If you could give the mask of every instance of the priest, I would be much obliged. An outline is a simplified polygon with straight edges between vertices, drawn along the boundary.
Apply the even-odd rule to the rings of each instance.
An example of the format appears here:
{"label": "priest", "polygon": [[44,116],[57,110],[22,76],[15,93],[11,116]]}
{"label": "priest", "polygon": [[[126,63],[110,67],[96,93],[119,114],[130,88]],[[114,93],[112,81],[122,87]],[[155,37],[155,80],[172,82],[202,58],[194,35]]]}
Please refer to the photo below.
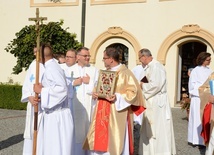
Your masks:
{"label": "priest", "polygon": [[104,64],[107,70],[113,71],[117,71],[117,80],[115,88],[115,93],[111,95],[107,96],[103,99],[99,98],[97,92],[93,92],[93,98],[97,103],[95,107],[91,124],[86,138],[83,147],[84,149],[89,150],[90,155],[122,155],[133,154],[134,150],[133,144],[133,112],[142,113],[144,109],[144,102],[140,88],[138,83],[132,72],[124,65],[120,64],[120,51],[116,48],[111,45],[105,49],[103,58]]}
{"label": "priest", "polygon": [[72,84],[74,88],[74,90],[71,109],[73,109],[74,123],[75,131],[74,135],[75,143],[75,155],[86,155],[88,152],[82,149],[82,144],[86,135],[87,134],[90,123],[91,117],[91,111],[93,110],[93,106],[92,97],[91,95],[94,88],[97,82],[98,75],[98,71],[95,67],[90,64],[90,52],[88,48],[87,47],[83,47],[79,49],[78,48],[76,57],[77,63],[72,66],[71,69],[72,74],[73,72],[72,79]]}
{"label": "priest", "polygon": [[138,56],[139,54],[139,59],[143,66],[146,66],[145,70],[145,74],[147,81],[141,82],[141,86],[144,98],[145,98],[146,104],[147,109],[144,114],[143,122],[141,131],[139,155],[169,155],[176,154],[175,142],[174,135],[172,115],[167,92],[167,86],[166,73],[164,68],[162,64],[154,59],[149,49],[144,48],[139,51]]}

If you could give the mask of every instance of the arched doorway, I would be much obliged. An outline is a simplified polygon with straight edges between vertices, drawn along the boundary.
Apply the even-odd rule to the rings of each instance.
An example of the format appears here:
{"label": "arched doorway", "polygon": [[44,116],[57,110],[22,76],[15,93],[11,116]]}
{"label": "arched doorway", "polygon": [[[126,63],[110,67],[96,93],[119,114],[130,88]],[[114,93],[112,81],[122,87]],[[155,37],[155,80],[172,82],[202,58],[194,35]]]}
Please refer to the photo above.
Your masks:
{"label": "arched doorway", "polygon": [[117,47],[118,48],[120,48],[123,54],[121,56],[121,63],[126,64],[126,66],[130,69],[131,69],[137,65],[136,61],[133,60],[138,60],[137,56],[136,55],[135,49],[133,47],[131,43],[126,40],[122,38],[111,38],[107,40],[100,45],[96,52],[95,63],[94,61],[94,66],[101,69],[105,69],[103,61],[102,62],[103,53],[105,50],[105,48],[111,45],[113,45]]}
{"label": "arched doorway", "polygon": [[[206,51],[213,54],[214,46],[214,35],[211,33],[203,29],[198,25],[194,25],[190,24],[191,25],[185,25],[180,29],[169,35],[163,42],[160,47],[158,51],[157,60],[159,60],[165,67],[167,73],[168,85],[168,93],[170,97],[170,103],[172,107],[179,105],[177,104],[180,100],[181,96],[181,67],[182,59],[180,56],[180,51],[179,51],[181,46],[187,43],[194,42],[198,42],[202,44],[206,45],[207,49]],[[210,66],[211,67],[212,63]]]}
{"label": "arched doorway", "polygon": [[114,43],[109,45],[109,46],[113,47],[119,50],[117,51],[120,51],[120,60],[121,64],[125,64],[128,69],[128,58],[129,52],[128,51],[128,47],[123,44],[119,43]]}
{"label": "arched doorway", "polygon": [[212,49],[213,51],[214,49],[214,35],[207,31],[199,27],[201,26],[197,25],[189,24],[191,25],[184,25],[181,29],[176,31],[168,36],[163,42],[161,45],[160,49],[159,47],[157,58],[161,63],[165,65],[166,63],[166,57],[170,47],[174,44],[180,40],[185,38],[194,37],[198,39],[200,39],[207,43]]}
{"label": "arched doorway", "polygon": [[197,41],[193,41],[189,42],[185,42],[178,46],[179,50],[179,62],[178,62],[181,69],[179,70],[180,74],[178,74],[178,80],[180,84],[178,86],[178,93],[177,101],[180,101],[182,97],[188,96],[189,95],[188,91],[188,87],[189,75],[190,71],[196,66],[196,60],[199,53],[208,51],[207,50],[207,45],[204,44],[204,43]]}
{"label": "arched doorway", "polygon": [[[185,25],[181,27],[182,28],[178,30],[168,36],[163,42],[160,47],[158,51],[157,60],[159,60],[165,66],[167,74],[168,83],[168,87],[167,87],[170,98],[170,103],[172,107],[177,106],[179,101],[180,101],[181,95],[181,67],[182,60],[179,54],[180,47],[185,44],[191,42],[198,42],[203,44],[207,46],[207,51],[208,51],[212,54],[213,54],[214,46],[214,35],[211,33],[203,29],[198,25],[195,25],[191,24],[189,25]],[[210,67],[212,67],[212,63],[211,61]]]}
{"label": "arched doorway", "polygon": [[[141,48],[139,43],[132,34],[124,30],[120,27],[109,27],[108,30],[99,35],[95,40],[90,48],[91,56],[90,63],[95,64],[97,60],[95,59],[100,56],[97,56],[97,53],[98,55],[100,49],[102,49],[102,47],[100,47],[108,42],[108,41],[116,39],[119,39],[119,43],[125,42],[127,42],[123,44],[127,46],[129,45],[132,47],[129,50],[132,48],[135,56],[131,55],[134,57],[136,57],[135,61],[136,60],[135,64],[138,64],[139,62],[138,58],[137,60],[138,54],[138,52]],[[117,42],[116,40],[115,42]]]}

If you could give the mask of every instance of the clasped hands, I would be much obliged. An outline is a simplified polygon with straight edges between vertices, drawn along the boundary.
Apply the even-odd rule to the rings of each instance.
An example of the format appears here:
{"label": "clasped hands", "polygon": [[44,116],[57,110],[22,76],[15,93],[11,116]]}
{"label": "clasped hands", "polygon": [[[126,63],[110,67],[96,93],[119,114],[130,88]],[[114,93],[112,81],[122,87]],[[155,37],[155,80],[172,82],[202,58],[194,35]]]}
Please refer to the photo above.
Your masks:
{"label": "clasped hands", "polygon": [[89,84],[90,78],[88,74],[85,75],[87,76],[80,77],[75,79],[73,83],[73,86],[77,86],[83,84],[81,83],[88,84]]}

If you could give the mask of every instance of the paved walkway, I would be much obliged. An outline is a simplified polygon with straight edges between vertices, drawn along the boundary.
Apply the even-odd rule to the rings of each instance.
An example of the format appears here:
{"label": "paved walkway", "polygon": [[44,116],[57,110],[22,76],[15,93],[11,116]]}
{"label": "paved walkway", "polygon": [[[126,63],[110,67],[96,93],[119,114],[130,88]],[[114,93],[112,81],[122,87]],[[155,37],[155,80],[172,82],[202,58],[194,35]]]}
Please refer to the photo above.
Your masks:
{"label": "paved walkway", "polygon": [[[22,153],[23,141],[23,134],[25,123],[25,111],[15,110],[10,110],[0,109],[0,155],[21,155]],[[175,136],[176,146],[177,155],[203,155],[205,154],[205,150],[200,150],[196,147],[193,147],[187,144],[187,128],[188,122],[186,118],[186,113],[181,111],[180,108],[172,108],[173,119],[174,123]]]}

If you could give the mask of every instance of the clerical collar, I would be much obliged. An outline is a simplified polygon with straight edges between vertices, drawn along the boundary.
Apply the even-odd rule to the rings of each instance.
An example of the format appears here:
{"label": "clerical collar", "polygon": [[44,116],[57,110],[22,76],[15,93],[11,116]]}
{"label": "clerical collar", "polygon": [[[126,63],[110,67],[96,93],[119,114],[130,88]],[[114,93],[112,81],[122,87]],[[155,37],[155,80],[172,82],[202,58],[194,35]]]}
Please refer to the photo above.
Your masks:
{"label": "clerical collar", "polygon": [[90,64],[83,66],[82,66],[77,63],[77,64],[80,68],[89,67],[90,67]]}
{"label": "clerical collar", "polygon": [[111,68],[111,71],[117,71],[118,69],[121,65],[122,64],[120,64],[116,66]]}

